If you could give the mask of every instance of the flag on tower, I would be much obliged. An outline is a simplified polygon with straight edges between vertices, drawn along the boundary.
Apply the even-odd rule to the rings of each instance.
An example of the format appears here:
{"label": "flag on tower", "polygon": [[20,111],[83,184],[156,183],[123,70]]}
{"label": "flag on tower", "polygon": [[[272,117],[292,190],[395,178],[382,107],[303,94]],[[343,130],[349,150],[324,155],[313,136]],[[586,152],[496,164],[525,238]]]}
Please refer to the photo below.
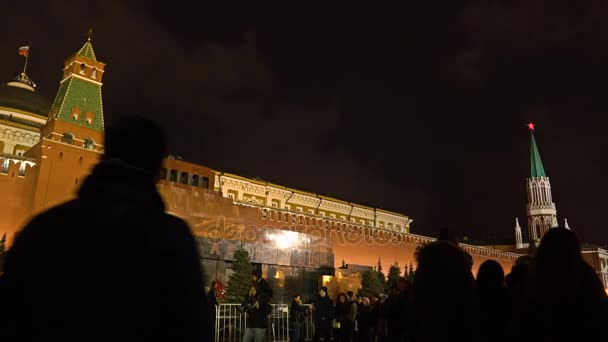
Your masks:
{"label": "flag on tower", "polygon": [[27,58],[29,54],[29,49],[30,49],[29,45],[27,46],[21,46],[18,50],[19,55],[23,56]]}

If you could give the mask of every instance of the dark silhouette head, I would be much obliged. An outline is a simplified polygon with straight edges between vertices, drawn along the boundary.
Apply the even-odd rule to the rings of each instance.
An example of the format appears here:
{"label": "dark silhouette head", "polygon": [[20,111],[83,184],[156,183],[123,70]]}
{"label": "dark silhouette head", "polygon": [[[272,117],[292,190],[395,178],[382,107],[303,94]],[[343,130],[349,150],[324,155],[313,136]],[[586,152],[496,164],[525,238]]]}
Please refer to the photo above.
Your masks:
{"label": "dark silhouette head", "polygon": [[574,232],[565,228],[558,227],[550,229],[544,236],[538,249],[536,252],[536,257],[537,263],[552,263],[556,264],[563,263],[575,262],[581,259],[581,248],[580,243]]}
{"label": "dark silhouette head", "polygon": [[346,293],[349,299],[352,299],[354,295],[353,291],[347,291]]}
{"label": "dark silhouette head", "polygon": [[117,159],[121,161],[156,177],[158,177],[163,159],[167,149],[167,138],[165,130],[158,124],[151,120],[141,116],[129,116],[129,117],[121,119],[109,125],[105,130],[105,139],[104,143],[105,151],[102,158],[106,160],[111,159]]}
{"label": "dark silhouette head", "polygon": [[[436,241],[426,245],[419,250],[416,256],[418,265],[412,287],[413,309],[413,315],[416,321],[416,334],[421,334],[420,338],[424,340],[440,340],[449,339],[450,336],[458,340],[465,337],[463,327],[478,324],[479,309],[475,281],[471,271],[469,258],[464,251],[451,241]],[[463,336],[455,335],[462,330]],[[467,341],[471,333],[467,331]]]}
{"label": "dark silhouette head", "polygon": [[480,288],[494,288],[502,286],[504,283],[504,272],[502,267],[497,261],[493,260],[487,260],[481,264],[477,276],[477,282]]}
{"label": "dark silhouette head", "polygon": [[348,298],[346,294],[342,293],[340,293],[337,298],[337,304],[342,304],[348,302]]}

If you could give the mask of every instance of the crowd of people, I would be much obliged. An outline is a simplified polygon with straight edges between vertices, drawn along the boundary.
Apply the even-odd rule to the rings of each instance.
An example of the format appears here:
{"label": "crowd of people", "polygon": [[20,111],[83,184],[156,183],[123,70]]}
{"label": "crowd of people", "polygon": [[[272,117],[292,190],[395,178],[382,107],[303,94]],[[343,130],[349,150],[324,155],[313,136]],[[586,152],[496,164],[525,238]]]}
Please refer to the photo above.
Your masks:
{"label": "crowd of people", "polygon": [[[7,255],[0,281],[0,330],[3,341],[105,341],[122,340],[145,341],[208,341],[213,339],[214,297],[204,295],[204,277],[195,240],[186,222],[167,213],[156,186],[167,145],[166,134],[158,124],[141,117],[130,117],[107,127],[105,134],[105,153],[78,191],[76,198],[37,215],[19,233]],[[565,228],[553,228],[546,233],[536,252],[519,258],[507,276],[499,263],[489,260],[480,265],[476,280],[472,271],[473,259],[454,242],[442,237],[417,251],[417,267],[412,283],[402,277],[387,296],[357,297],[353,292],[341,293],[332,300],[323,286],[309,311],[299,296],[295,296],[291,305],[292,341],[302,341],[302,330],[307,315],[312,315],[315,341],[479,341],[572,341],[596,339],[608,324],[608,306],[606,292],[595,271],[582,259],[580,243],[574,232]],[[241,307],[248,315],[244,341],[262,341],[266,335],[272,290],[257,270]]]}
{"label": "crowd of people", "polygon": [[418,266],[413,282],[401,277],[388,296],[384,295],[357,298],[352,292],[338,294],[335,300],[330,299],[326,287],[321,287],[312,309],[315,330],[314,341],[376,342],[383,341],[506,341],[518,340],[529,341],[562,341],[583,340],[598,335],[608,322],[608,300],[601,281],[593,269],[582,259],[580,244],[574,232],[565,228],[553,228],[544,237],[539,247],[533,254],[520,257],[506,277],[503,268],[497,261],[488,260],[481,264],[475,279],[472,271],[473,259],[454,242],[440,239],[421,248],[416,255]]}

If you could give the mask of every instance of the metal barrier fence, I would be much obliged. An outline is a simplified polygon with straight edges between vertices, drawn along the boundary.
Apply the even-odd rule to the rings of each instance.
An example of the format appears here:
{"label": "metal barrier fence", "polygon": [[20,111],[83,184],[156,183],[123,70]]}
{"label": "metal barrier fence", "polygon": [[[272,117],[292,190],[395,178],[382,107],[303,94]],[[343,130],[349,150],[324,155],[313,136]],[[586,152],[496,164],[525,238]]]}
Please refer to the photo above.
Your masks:
{"label": "metal barrier fence", "polygon": [[[241,311],[239,304],[221,304],[216,307],[215,330],[215,342],[240,342],[244,335],[247,323],[246,318],[246,313]],[[279,342],[285,342],[289,341],[290,333],[290,327],[289,306],[286,304],[271,304],[272,311],[268,317],[268,324],[266,334],[266,341]],[[304,324],[304,341],[312,341],[314,333],[314,326],[311,313],[306,316]],[[309,310],[311,305],[306,305]]]}

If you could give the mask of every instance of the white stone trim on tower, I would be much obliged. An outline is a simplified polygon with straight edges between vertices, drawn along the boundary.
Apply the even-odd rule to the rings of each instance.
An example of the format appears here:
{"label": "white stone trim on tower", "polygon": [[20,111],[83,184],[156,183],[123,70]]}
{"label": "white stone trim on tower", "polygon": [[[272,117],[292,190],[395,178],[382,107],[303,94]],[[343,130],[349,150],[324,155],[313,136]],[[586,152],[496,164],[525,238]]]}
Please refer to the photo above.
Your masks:
{"label": "white stone trim on tower", "polygon": [[528,204],[527,207],[528,222],[529,238],[531,242],[540,240],[548,230],[557,226],[557,213],[555,203],[552,202],[552,198],[550,181],[548,177],[532,177],[527,179]]}
{"label": "white stone trim on tower", "polygon": [[523,248],[523,241],[521,228],[519,223],[518,218],[515,218],[516,222],[515,227],[515,236],[516,248],[519,249]]}

